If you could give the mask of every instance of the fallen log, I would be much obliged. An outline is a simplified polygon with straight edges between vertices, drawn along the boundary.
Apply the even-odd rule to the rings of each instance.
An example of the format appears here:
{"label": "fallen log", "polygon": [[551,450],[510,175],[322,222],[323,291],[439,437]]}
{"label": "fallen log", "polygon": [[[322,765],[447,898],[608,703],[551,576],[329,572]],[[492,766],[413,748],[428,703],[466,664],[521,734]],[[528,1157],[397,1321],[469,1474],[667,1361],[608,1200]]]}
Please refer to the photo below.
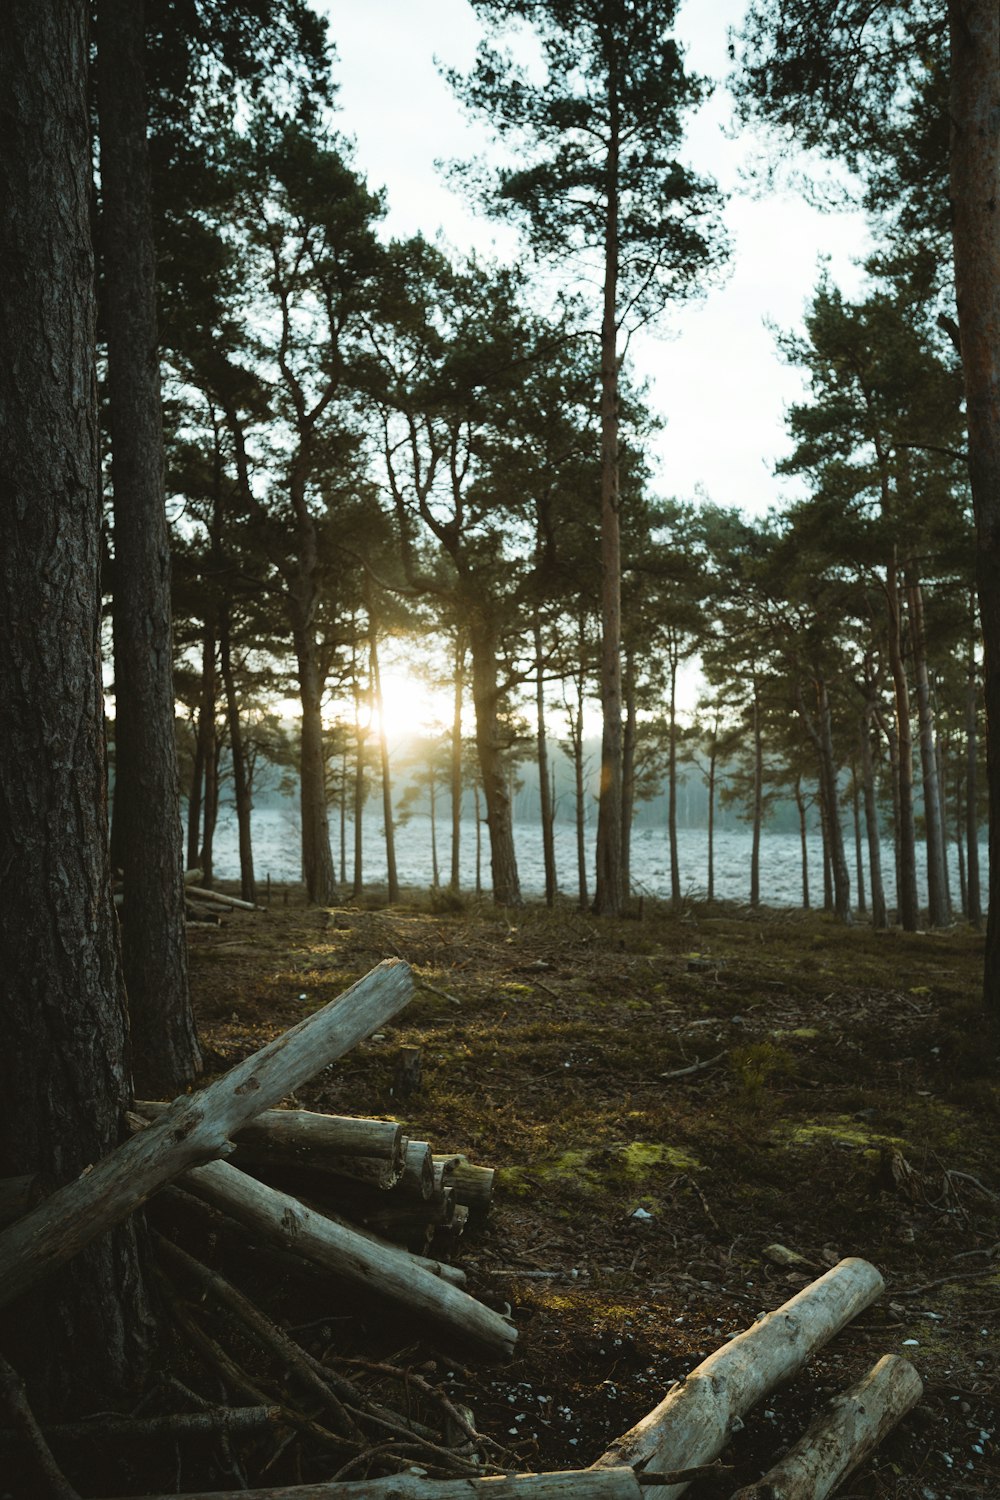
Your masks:
{"label": "fallen log", "polygon": [[[885,1283],[876,1268],[862,1259],[849,1257],[704,1360],[631,1430],[619,1438],[593,1466],[599,1469],[626,1465],[650,1474],[708,1464],[722,1451],[737,1423],[762,1396],[799,1371],[811,1354],[881,1295]],[[683,1484],[656,1491],[661,1500],[673,1500],[687,1487]]]}
{"label": "fallen log", "polygon": [[[403,1171],[407,1140],[398,1122],[338,1116],[299,1110],[266,1110],[233,1133],[237,1148],[234,1164],[303,1166],[330,1176],[341,1176],[385,1190],[398,1184]],[[172,1106],[161,1101],[136,1101],[136,1112],[151,1120],[161,1119]]]}
{"label": "fallen log", "polygon": [[[142,1418],[126,1417],[105,1417],[56,1425],[43,1425],[41,1429],[46,1441],[57,1446],[98,1441],[145,1440],[162,1436],[173,1439],[193,1435],[226,1433],[241,1434],[282,1425],[283,1412],[280,1406],[227,1407],[216,1406],[194,1413],[171,1413]],[[7,1445],[19,1440],[20,1434],[11,1429],[0,1429],[0,1444]]]}
{"label": "fallen log", "polygon": [[[232,896],[225,893],[200,887],[185,880],[185,887],[186,895],[232,908],[249,911],[256,911],[260,909],[253,903]],[[196,872],[197,876],[201,879],[201,872]]]}
{"label": "fallen log", "polygon": [[[631,1468],[601,1470],[589,1470],[554,1473],[515,1474],[492,1477],[440,1480],[409,1472],[361,1481],[329,1482],[299,1486],[240,1490],[237,1500],[640,1500],[644,1492]],[[132,1496],[128,1500],[235,1500],[234,1491],[213,1491],[181,1496]]]}
{"label": "fallen log", "polygon": [[399,1012],[412,996],[412,980],[408,966],[397,959],[383,962],[341,996],[308,1017],[199,1093],[178,1100],[158,1122],[137,1134],[0,1233],[0,1307],[8,1303],[141,1205],[151,1194],[192,1165],[230,1154],[232,1134],[257,1114],[276,1103]]}
{"label": "fallen log", "polygon": [[897,1422],[919,1401],[923,1390],[922,1380],[912,1364],[899,1356],[886,1355],[854,1386],[832,1398],[800,1439],[760,1481],[740,1490],[733,1500],[824,1500],[847,1474],[865,1459]]}
{"label": "fallen log", "polygon": [[429,1272],[404,1250],[378,1242],[309,1209],[299,1201],[261,1183],[220,1160],[185,1172],[181,1186],[254,1230],[259,1236],[318,1264],[344,1280],[418,1317],[432,1319],[440,1333],[449,1332],[488,1357],[505,1359],[511,1356],[517,1333],[512,1323],[444,1279]]}

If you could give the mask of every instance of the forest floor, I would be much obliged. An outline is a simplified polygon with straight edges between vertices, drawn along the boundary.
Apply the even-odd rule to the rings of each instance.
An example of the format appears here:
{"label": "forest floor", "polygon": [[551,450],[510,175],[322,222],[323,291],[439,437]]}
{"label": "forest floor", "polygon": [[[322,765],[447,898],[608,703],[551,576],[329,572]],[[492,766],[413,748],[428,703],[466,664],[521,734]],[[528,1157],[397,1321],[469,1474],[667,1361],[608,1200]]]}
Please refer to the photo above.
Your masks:
{"label": "forest floor", "polygon": [[[299,890],[276,890],[269,909],[191,931],[191,978],[209,1075],[218,1075],[391,955],[406,959],[422,987],[396,1020],[299,1091],[297,1105],[336,1113],[398,1117],[411,1135],[500,1170],[491,1213],[460,1240],[457,1257],[482,1300],[510,1310],[519,1331],[515,1360],[502,1368],[460,1364],[424,1335],[316,1279],[282,1318],[376,1359],[399,1356],[471,1409],[476,1426],[525,1469],[586,1467],[710,1352],[848,1254],[870,1259],[885,1276],[887,1294],[812,1359],[803,1373],[756,1408],[724,1456],[735,1472],[722,1490],[694,1485],[691,1496],[727,1494],[759,1477],[828,1396],[852,1383],[884,1353],[906,1354],[926,1383],[923,1401],[837,1493],[859,1500],[952,1500],[1000,1494],[1000,1082],[997,1037],[978,1002],[983,937],[963,927],[919,935],[840,928],[823,915],[689,904],[677,915],[648,903],[640,920],[602,921],[569,908],[502,911],[481,902],[435,912],[425,894],[388,909],[374,900],[334,910],[307,907]],[[422,1088],[402,1101],[393,1096],[394,1062],[401,1045],[422,1048]],[[776,1242],[804,1258],[792,1270],[767,1257]],[[669,1074],[710,1059],[711,1065],[682,1077]]]}

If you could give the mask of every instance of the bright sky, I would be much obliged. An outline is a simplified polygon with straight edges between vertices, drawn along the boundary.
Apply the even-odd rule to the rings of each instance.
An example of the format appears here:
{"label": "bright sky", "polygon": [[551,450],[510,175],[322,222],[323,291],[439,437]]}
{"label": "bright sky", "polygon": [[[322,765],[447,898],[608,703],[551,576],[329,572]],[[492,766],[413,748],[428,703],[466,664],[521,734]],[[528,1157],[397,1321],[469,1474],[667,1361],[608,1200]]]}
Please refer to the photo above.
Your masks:
{"label": "bright sky", "polygon": [[[861,276],[854,263],[868,250],[864,221],[855,213],[820,213],[792,191],[756,199],[741,190],[741,171],[759,149],[760,141],[728,138],[732,101],[721,86],[690,127],[684,160],[732,194],[725,216],[734,250],[728,282],[700,301],[668,315],[657,335],[636,338],[631,349],[638,372],[652,381],[652,401],[668,422],[657,444],[661,492],[685,499],[702,492],[716,503],[763,511],[782,497],[771,470],[787,447],[782,412],[802,391],[799,374],[779,360],[767,323],[798,329],[825,255],[836,280],[850,295],[857,291]],[[440,230],[453,246],[516,258],[518,244],[513,232],[476,216],[447,186],[434,166],[435,160],[475,155],[487,137],[462,114],[434,61],[467,70],[474,55],[479,28],[468,0],[313,0],[330,18],[339,55],[340,127],[356,140],[357,162],[372,185],[387,189],[390,233],[402,236],[421,230],[431,238]],[[728,70],[727,29],[741,22],[745,0],[683,0],[678,28],[691,70],[722,80]]]}

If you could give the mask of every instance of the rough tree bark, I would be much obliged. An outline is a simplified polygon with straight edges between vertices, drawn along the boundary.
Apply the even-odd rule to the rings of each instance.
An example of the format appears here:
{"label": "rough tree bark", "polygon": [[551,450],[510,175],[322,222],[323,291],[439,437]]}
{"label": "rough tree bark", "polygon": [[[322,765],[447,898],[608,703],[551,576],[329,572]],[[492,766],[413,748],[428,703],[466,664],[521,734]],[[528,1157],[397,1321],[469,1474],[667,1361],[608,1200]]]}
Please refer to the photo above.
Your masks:
{"label": "rough tree bark", "polygon": [[188,989],[179,790],[174,721],[170,589],[170,544],[166,521],[154,255],[144,79],[145,7],[141,0],[101,0],[98,9],[98,88],[105,304],[114,501],[114,639],[116,718],[117,835],[124,880],[123,962],[129,1001],[135,1074],[144,1092],[179,1092],[193,1082],[201,1063]]}
{"label": "rough tree bark", "polygon": [[511,801],[503,754],[504,745],[499,716],[499,688],[496,638],[487,610],[474,610],[469,625],[469,639],[472,664],[472,684],[475,709],[477,750],[486,805],[486,817],[490,841],[494,901],[500,905],[521,905],[521,894],[514,845]]}
{"label": "rough tree bark", "polygon": [[[69,1180],[113,1148],[130,1094],[124,990],[111,892],[99,637],[99,488],[88,97],[88,6],[81,0],[55,5],[13,0],[5,10],[0,72],[4,125],[0,138],[0,334],[0,621],[0,694],[4,707],[5,766],[0,796],[0,942],[4,957],[4,1045],[0,1052],[0,1175],[38,1174],[49,1186]],[[133,1228],[104,1237],[37,1295],[26,1295],[5,1315],[3,1345],[25,1377],[38,1414],[64,1413],[127,1389],[140,1376],[149,1324]]]}
{"label": "rough tree bark", "polygon": [[984,1002],[989,1008],[1000,1009],[1000,224],[995,206],[1000,198],[1000,13],[992,0],[949,0],[951,83],[950,188],[958,316],[969,431],[969,467],[976,526],[976,569],[984,648],[989,814],[988,916],[984,973]]}

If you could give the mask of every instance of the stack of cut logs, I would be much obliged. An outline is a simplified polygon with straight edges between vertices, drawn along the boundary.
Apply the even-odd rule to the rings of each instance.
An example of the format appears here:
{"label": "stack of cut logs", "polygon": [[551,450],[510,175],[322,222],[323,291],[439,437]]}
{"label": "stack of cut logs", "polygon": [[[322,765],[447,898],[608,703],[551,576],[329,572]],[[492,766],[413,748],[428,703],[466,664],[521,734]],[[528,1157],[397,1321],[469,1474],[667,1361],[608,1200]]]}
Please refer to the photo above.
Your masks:
{"label": "stack of cut logs", "polygon": [[[335,1116],[296,1110],[265,1110],[237,1133],[231,1164],[263,1182],[293,1193],[296,1199],[327,1215],[401,1244],[417,1255],[449,1260],[471,1216],[484,1216],[492,1200],[495,1170],[471,1163],[463,1154],[435,1154],[428,1142],[409,1139],[396,1121]],[[171,1107],[163,1102],[139,1101],[135,1109],[146,1120],[161,1120]],[[456,1280],[461,1274],[452,1268],[449,1279]]]}

